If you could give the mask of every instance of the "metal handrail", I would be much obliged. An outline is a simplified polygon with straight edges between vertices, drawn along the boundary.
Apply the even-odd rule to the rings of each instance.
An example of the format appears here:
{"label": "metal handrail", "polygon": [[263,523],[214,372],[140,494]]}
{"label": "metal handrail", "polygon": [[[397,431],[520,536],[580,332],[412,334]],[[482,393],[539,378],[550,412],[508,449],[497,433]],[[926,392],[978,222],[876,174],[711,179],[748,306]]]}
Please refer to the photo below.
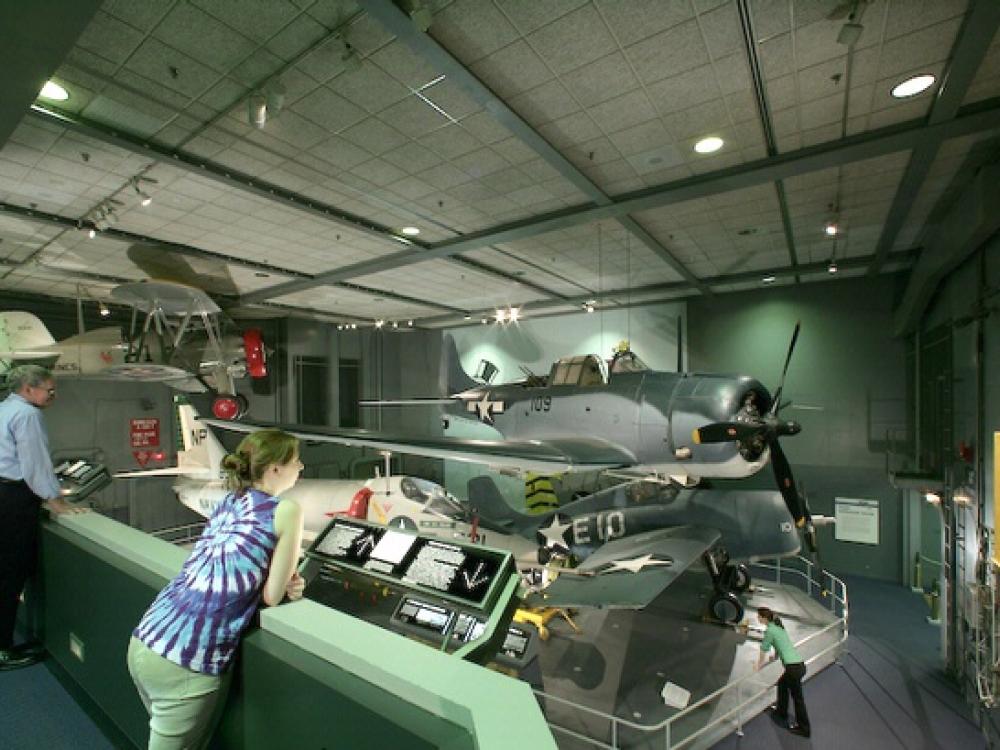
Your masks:
{"label": "metal handrail", "polygon": [[[566,705],[598,719],[608,721],[611,726],[611,744],[589,737],[566,727],[550,724],[551,729],[562,732],[606,750],[617,750],[621,727],[649,734],[663,730],[666,750],[683,747],[737,714],[737,732],[742,730],[742,710],[757,701],[773,688],[773,680],[766,683],[757,682],[758,689],[747,698],[743,700],[743,687],[756,681],[760,672],[755,672],[727,684],[673,715],[653,725],[644,725],[575,703],[570,700],[547,694],[537,689],[532,690],[538,698]],[[806,665],[812,664],[832,651],[839,650],[848,637],[848,601],[846,584],[827,570],[820,571],[831,582],[828,588],[812,577],[814,565],[811,560],[801,557],[795,558],[806,564],[806,572],[793,568],[782,567],[780,558],[774,566],[763,562],[752,563],[754,566],[776,571],[776,582],[780,583],[782,572],[794,574],[805,579],[809,584],[807,588],[811,596],[814,583],[831,598],[831,609],[835,611],[836,603],[842,606],[841,615],[833,622],[795,643],[795,648],[800,648],[811,641],[838,628],[842,629],[841,637],[837,641],[806,660]],[[738,704],[676,744],[671,744],[671,729],[673,725],[735,687],[737,691]]]}

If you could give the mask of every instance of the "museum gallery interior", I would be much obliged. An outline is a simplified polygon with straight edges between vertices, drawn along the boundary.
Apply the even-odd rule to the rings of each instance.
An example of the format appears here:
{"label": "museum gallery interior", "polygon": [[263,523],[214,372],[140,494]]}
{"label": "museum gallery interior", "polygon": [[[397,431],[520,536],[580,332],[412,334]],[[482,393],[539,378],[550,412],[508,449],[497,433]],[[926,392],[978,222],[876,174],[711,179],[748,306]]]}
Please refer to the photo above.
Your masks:
{"label": "museum gallery interior", "polygon": [[[16,606],[15,642],[0,655],[0,748],[145,748],[151,737],[149,699],[133,679],[130,638],[188,559],[246,552],[213,536],[234,526],[233,454],[274,426],[296,437],[302,475],[281,486],[269,536],[289,558],[287,598],[270,606],[265,580],[240,579],[252,601],[206,733],[209,748],[990,748],[1000,739],[1000,557],[996,537],[1000,493],[1000,2],[977,0],[8,0],[0,11],[0,370],[8,406],[41,417],[61,498],[80,513],[40,511],[34,573],[8,597]],[[0,503],[31,479],[5,456],[23,444],[0,433]],[[207,677],[188,658],[198,645],[181,631],[159,655],[193,679]],[[301,545],[285,541],[283,507],[302,510]]]}

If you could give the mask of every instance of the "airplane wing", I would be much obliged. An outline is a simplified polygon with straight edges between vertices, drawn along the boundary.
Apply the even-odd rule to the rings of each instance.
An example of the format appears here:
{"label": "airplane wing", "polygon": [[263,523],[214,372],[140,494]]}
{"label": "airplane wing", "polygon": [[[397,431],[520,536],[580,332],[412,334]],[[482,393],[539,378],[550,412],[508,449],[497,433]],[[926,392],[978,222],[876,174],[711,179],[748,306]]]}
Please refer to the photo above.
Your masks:
{"label": "airplane wing", "polygon": [[201,422],[230,430],[249,433],[262,429],[282,429],[305,441],[330,442],[438,458],[485,464],[496,467],[538,472],[543,474],[603,470],[636,464],[635,457],[621,448],[598,438],[572,438],[541,440],[489,440],[441,437],[415,437],[385,434],[359,429],[320,428],[308,426],[255,423],[246,421],[236,422],[204,418],[199,418]]}
{"label": "airplane wing", "polygon": [[530,594],[525,601],[530,606],[560,607],[585,606],[638,609],[646,606],[719,540],[721,535],[718,529],[699,526],[678,526],[644,533],[607,542],[591,555],[576,569],[561,571],[558,577],[542,591]]}
{"label": "airplane wing", "polygon": [[160,310],[167,315],[204,314],[213,315],[222,312],[218,305],[202,290],[188,285],[169,281],[147,281],[145,282],[131,282],[119,285],[112,290],[112,296],[115,300],[148,313],[153,310]]}

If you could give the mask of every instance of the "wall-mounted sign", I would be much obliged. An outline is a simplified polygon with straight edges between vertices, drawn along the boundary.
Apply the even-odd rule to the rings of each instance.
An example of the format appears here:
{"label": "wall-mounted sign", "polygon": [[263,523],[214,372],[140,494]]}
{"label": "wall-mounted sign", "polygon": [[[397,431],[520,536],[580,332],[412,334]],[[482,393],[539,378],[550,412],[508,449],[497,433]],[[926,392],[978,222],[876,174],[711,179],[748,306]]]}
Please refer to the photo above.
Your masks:
{"label": "wall-mounted sign", "polygon": [[160,447],[160,422],[159,418],[139,418],[137,419],[130,419],[129,427],[130,443],[131,448],[135,449]]}
{"label": "wall-mounted sign", "polygon": [[879,544],[879,505],[878,500],[844,498],[836,497],[835,502],[835,540],[874,545]]}

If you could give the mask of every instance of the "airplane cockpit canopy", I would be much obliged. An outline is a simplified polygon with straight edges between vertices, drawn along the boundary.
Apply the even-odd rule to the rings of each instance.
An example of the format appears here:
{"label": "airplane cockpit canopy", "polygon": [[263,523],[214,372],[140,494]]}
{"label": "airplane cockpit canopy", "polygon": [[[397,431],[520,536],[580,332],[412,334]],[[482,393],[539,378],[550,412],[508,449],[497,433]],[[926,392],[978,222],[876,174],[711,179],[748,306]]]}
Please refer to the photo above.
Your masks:
{"label": "airplane cockpit canopy", "polygon": [[604,360],[596,354],[563,357],[554,363],[547,383],[552,386],[577,386],[581,387],[605,385],[608,379],[607,366]]}
{"label": "airplane cockpit canopy", "polygon": [[612,361],[611,370],[612,375],[619,374],[645,372],[652,369],[631,350],[616,352]]}
{"label": "airplane cockpit canopy", "polygon": [[407,498],[416,502],[423,502],[425,511],[435,513],[451,519],[462,519],[466,514],[464,507],[453,497],[446,492],[443,487],[433,482],[415,477],[403,477],[400,481],[400,489]]}

